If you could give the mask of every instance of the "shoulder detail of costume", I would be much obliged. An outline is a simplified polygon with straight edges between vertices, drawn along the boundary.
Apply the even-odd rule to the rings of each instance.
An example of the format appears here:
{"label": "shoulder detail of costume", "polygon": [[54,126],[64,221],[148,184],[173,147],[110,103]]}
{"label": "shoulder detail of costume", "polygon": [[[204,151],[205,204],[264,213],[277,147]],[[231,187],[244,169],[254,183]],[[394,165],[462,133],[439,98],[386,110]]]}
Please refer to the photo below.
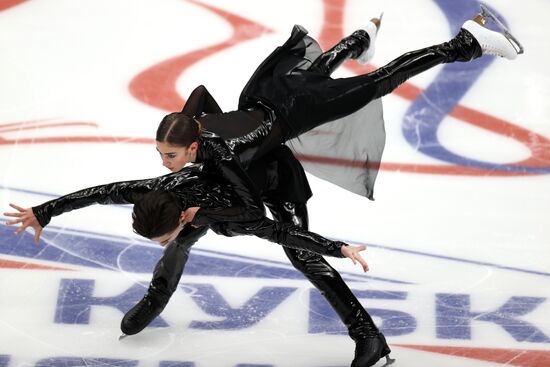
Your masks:
{"label": "shoulder detail of costume", "polygon": [[225,140],[218,135],[212,132],[207,130],[203,130],[199,139],[199,150],[197,154],[197,161],[202,162],[212,160],[224,161],[225,160],[233,160],[233,155],[227,144]]}
{"label": "shoulder detail of costume", "polygon": [[201,132],[200,138],[220,138],[220,136],[213,132],[205,129],[203,128]]}

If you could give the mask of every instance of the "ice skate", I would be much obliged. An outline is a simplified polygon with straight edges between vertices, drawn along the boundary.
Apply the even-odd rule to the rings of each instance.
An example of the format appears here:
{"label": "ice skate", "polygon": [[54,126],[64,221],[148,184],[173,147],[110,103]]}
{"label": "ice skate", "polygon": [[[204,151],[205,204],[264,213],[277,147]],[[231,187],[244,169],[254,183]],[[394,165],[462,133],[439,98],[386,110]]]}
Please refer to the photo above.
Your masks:
{"label": "ice skate", "polygon": [[[485,6],[481,5],[482,12],[476,16],[471,20],[466,21],[463,25],[462,28],[470,32],[477,41],[481,47],[482,53],[506,58],[512,60],[524,52],[523,46],[519,42],[499,20]],[[485,27],[487,20],[492,20],[502,32],[493,31]]]}
{"label": "ice skate", "polygon": [[386,363],[382,366],[388,366],[395,362],[395,359],[390,358],[391,349],[388,346],[384,336],[381,332],[377,336],[361,339],[356,341],[355,357],[350,367],[367,367],[372,366],[378,362],[381,358],[386,357]]}
{"label": "ice skate", "polygon": [[126,313],[121,323],[121,328],[123,335],[118,339],[120,340],[129,335],[133,335],[138,333],[148,326],[150,322],[160,314],[164,308],[152,297],[146,294],[137,304]]}
{"label": "ice skate", "polygon": [[357,59],[358,62],[363,65],[367,64],[373,58],[375,51],[375,42],[378,31],[381,25],[382,18],[383,16],[383,12],[379,18],[375,18],[371,19],[363,29],[369,36],[370,41],[369,45],[361,54]]}

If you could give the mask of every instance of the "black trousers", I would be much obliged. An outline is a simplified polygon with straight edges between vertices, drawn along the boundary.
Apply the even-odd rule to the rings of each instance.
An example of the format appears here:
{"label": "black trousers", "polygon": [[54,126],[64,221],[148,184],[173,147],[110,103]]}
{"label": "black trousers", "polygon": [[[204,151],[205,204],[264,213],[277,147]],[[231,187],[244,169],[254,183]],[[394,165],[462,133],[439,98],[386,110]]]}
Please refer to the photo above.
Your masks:
{"label": "black trousers", "polygon": [[[365,310],[336,270],[321,256],[309,251],[283,247],[284,251],[293,266],[305,276],[326,299],[346,326],[351,337],[356,340],[376,335],[378,330],[367,311]],[[206,229],[186,227],[175,242],[166,249],[163,256],[156,265],[148,292],[150,296],[155,297],[163,307],[176,289],[188,258],[190,250],[196,241],[206,233]],[[336,46],[319,57],[312,66],[323,73],[330,74],[343,62],[350,57],[358,57],[364,49],[368,48],[368,39],[354,35],[344,39]],[[307,208],[305,203],[298,203],[281,200],[280,195],[276,198],[264,197],[264,202],[269,209],[275,221],[295,225],[305,229],[309,228]]]}
{"label": "black trousers", "polygon": [[[330,50],[320,55],[309,68],[294,70],[287,75],[278,76],[271,84],[263,88],[279,90],[268,102],[269,107],[263,117],[263,121],[257,121],[257,129],[235,140],[234,144],[236,153],[251,160],[258,159],[276,146],[328,122],[334,121],[357,111],[372,101],[390,93],[409,79],[438,65],[446,63],[470,61],[482,55],[480,45],[468,31],[461,29],[457,35],[449,41],[403,54],[386,65],[370,73],[351,77],[335,79],[327,78],[345,59],[358,57],[368,43],[368,35],[357,36],[357,32],[344,39]],[[265,104],[262,109],[266,110]]]}
{"label": "black trousers", "polygon": [[[321,124],[357,110],[370,101],[387,94],[411,77],[441,63],[470,60],[481,55],[481,48],[468,32],[462,31],[451,41],[405,54],[383,67],[369,74],[332,81],[330,91],[322,101],[307,98],[303,101],[294,101],[301,107],[294,112],[297,121],[301,121],[301,126],[278,125],[276,138],[268,139],[270,146],[261,146],[261,141],[251,141],[251,148],[257,151],[267,152],[285,139],[290,139]],[[378,330],[369,314],[362,306],[338,273],[322,256],[308,251],[284,247],[284,251],[294,267],[303,274],[320,292],[331,305],[347,328],[350,336],[355,340],[376,336]],[[207,229],[187,227],[178,237],[177,241],[167,248],[163,256],[156,265],[148,292],[152,296],[164,306],[176,289],[188,258],[190,249],[197,240],[205,234]],[[319,73],[330,74],[346,59],[358,57],[368,45],[368,38],[353,34],[315,60],[310,69]],[[276,221],[293,224],[308,230],[308,217],[305,203],[286,202],[279,199],[263,198]]]}
{"label": "black trousers", "polygon": [[[358,110],[370,102],[388,94],[409,79],[440,64],[456,62],[466,62],[482,56],[481,47],[472,34],[462,28],[457,35],[449,41],[406,53],[400,56],[384,66],[370,73],[346,78],[324,80],[314,87],[323,93],[299,94],[297,97],[289,93],[288,107],[283,101],[281,108],[286,112],[289,131],[282,133],[288,139],[295,138],[301,134],[327,122],[336,120]],[[323,67],[325,60],[342,63],[344,57],[331,57],[330,54],[337,54],[346,53],[350,56],[354,56],[353,47],[358,42],[352,43],[348,42],[345,47],[336,46],[328,52],[320,56],[306,72],[315,71],[330,71],[335,69]],[[288,77],[300,79],[300,73]]]}

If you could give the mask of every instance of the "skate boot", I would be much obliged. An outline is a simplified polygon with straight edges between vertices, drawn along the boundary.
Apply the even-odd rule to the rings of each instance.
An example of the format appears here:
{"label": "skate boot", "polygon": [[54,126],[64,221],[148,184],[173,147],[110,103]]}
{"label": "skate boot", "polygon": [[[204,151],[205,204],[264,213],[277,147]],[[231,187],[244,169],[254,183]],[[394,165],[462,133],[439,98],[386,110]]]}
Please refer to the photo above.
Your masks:
{"label": "skate boot", "polygon": [[356,60],[362,64],[367,64],[374,54],[374,41],[376,37],[377,31],[380,25],[380,19],[374,18],[362,29],[355,30],[350,36],[344,38],[337,44],[329,50],[317,57],[308,70],[316,71],[326,75],[330,75],[345,61],[350,58]]}
{"label": "skate boot", "polygon": [[379,360],[384,357],[386,357],[386,363],[382,366],[387,366],[395,362],[395,359],[391,359],[389,355],[391,351],[382,333],[379,333],[375,336],[356,340],[355,357],[350,367],[364,367],[373,366]]}
{"label": "skate boot", "polygon": [[[481,5],[482,12],[472,19],[465,22],[462,27],[465,30],[471,33],[481,47],[483,55],[485,54],[497,56],[512,60],[524,52],[523,46],[519,42],[497,18],[485,6]],[[501,32],[493,31],[484,26],[489,19],[497,25]]]}
{"label": "skate boot", "polygon": [[159,302],[153,297],[148,294],[146,294],[137,304],[126,313],[121,323],[121,330],[126,335],[133,335],[138,333],[150,324],[150,322],[160,314],[166,305]]}
{"label": "skate boot", "polygon": [[369,38],[369,42],[365,44],[368,45],[362,53],[357,58],[358,62],[363,65],[367,64],[373,58],[375,51],[375,42],[378,31],[380,27],[383,13],[379,18],[375,18],[371,19],[363,29],[357,32],[363,31],[367,33]]}

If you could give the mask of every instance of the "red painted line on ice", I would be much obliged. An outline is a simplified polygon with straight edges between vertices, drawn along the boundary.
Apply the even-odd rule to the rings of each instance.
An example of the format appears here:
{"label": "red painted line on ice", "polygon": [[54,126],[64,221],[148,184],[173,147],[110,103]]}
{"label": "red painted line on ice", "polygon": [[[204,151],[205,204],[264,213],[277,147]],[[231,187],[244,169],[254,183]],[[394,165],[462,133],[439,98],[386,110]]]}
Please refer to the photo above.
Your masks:
{"label": "red painted line on ice", "polygon": [[[454,165],[419,165],[403,163],[386,163],[382,162],[379,169],[390,171],[430,174],[460,175],[479,176],[500,176],[537,175],[534,173],[509,172],[505,171],[494,171]],[[375,167],[379,164],[376,162],[370,162],[368,165],[363,162],[353,161],[346,159],[298,154],[296,156],[300,161],[314,163],[344,167],[359,168],[363,169],[370,166]]]}
{"label": "red painted line on ice", "polygon": [[[531,152],[531,157],[522,161],[508,163],[509,165],[531,167],[548,167],[550,163],[550,139],[509,122],[479,111],[458,104],[455,109],[450,112],[449,116],[494,133],[511,138],[525,145]],[[498,171],[451,165],[426,165],[402,163],[382,163],[380,169],[385,170],[421,173],[479,176],[518,176],[531,175],[531,173]],[[343,27],[344,22],[343,15],[344,4],[346,0],[324,0],[325,9],[324,20],[324,26],[319,37],[319,42],[325,48],[335,44],[344,36]],[[402,85],[392,93],[407,100],[413,100],[422,94],[422,89],[408,82]],[[377,68],[370,65],[365,66],[357,63],[348,61],[343,65],[356,74],[362,74],[370,72]],[[333,164],[350,167],[357,166],[351,161],[329,162],[330,158],[324,157],[307,157],[306,161],[322,163],[321,161]]]}
{"label": "red painted line on ice", "polygon": [[[129,89],[133,96],[144,103],[168,111],[179,111],[185,102],[176,89],[176,80],[192,65],[213,54],[243,42],[274,31],[257,23],[221,9],[192,0],[185,0],[191,3],[213,12],[230,23],[234,33],[226,41],[172,58],[157,64],[139,74],[130,82]],[[513,139],[525,145],[531,152],[531,157],[522,161],[509,163],[516,166],[547,167],[550,161],[550,139],[496,117],[459,105],[448,115],[478,127]],[[453,165],[427,165],[385,162],[379,167],[383,170],[420,173],[482,176],[507,176],[530,175],[530,173],[489,170]],[[343,36],[343,15],[345,0],[324,0],[324,19],[319,39],[323,46],[336,44]],[[0,145],[44,143],[135,143],[152,144],[154,139],[123,137],[95,136],[76,136],[74,137],[47,137],[12,140],[0,138]],[[327,157],[302,155],[300,159],[311,162],[351,167],[365,167],[350,160]],[[406,82],[392,93],[408,100],[414,100],[422,93],[422,89]],[[375,69],[372,65],[363,66],[349,61],[343,65],[357,74],[367,73]],[[15,6],[23,1],[5,1],[0,4]],[[58,127],[63,125],[52,124],[48,127]],[[20,123],[2,125],[6,127]]]}
{"label": "red painted line on ice", "polygon": [[451,347],[441,346],[411,345],[403,344],[391,344],[397,346],[412,349],[442,354],[468,358],[485,361],[508,365],[520,367],[531,367],[550,366],[550,351],[544,350],[530,350],[510,349],[488,348]]}
{"label": "red painted line on ice", "polygon": [[255,22],[215,7],[192,0],[186,0],[189,2],[206,9],[218,15],[223,19],[229,22],[233,29],[233,33],[230,38],[220,43],[172,58],[155,65],[138,74],[130,83],[129,90],[134,97],[147,104],[168,111],[181,111],[185,101],[176,90],[176,81],[181,74],[192,65],[213,54],[234,46],[239,43],[258,37],[263,34],[274,31]]}
{"label": "red painted line on ice", "polygon": [[[54,137],[37,137],[10,139],[0,137],[0,145],[32,144],[43,143],[114,143],[137,144],[154,144],[154,139],[150,138],[127,137],[105,136],[58,136]],[[83,126],[94,127],[98,127],[98,124],[91,122],[71,122],[49,123],[44,123],[40,120],[35,121],[29,121],[4,124],[0,124],[0,133],[23,130],[39,130],[53,128]]]}
{"label": "red painted line on ice", "polygon": [[41,125],[23,126],[18,127],[6,128],[5,129],[6,125],[0,125],[0,132],[4,133],[6,132],[26,130],[34,130],[46,128],[66,127],[69,126],[85,126],[98,127],[98,124],[89,122],[69,122],[67,123],[53,123]]}
{"label": "red painted line on ice", "polygon": [[0,11],[3,11],[27,1],[28,0],[0,0]]}
{"label": "red painted line on ice", "polygon": [[12,260],[0,259],[0,268],[20,269],[29,270],[57,270],[74,271],[74,269],[52,266],[37,264],[32,264],[34,263],[16,261]]}

